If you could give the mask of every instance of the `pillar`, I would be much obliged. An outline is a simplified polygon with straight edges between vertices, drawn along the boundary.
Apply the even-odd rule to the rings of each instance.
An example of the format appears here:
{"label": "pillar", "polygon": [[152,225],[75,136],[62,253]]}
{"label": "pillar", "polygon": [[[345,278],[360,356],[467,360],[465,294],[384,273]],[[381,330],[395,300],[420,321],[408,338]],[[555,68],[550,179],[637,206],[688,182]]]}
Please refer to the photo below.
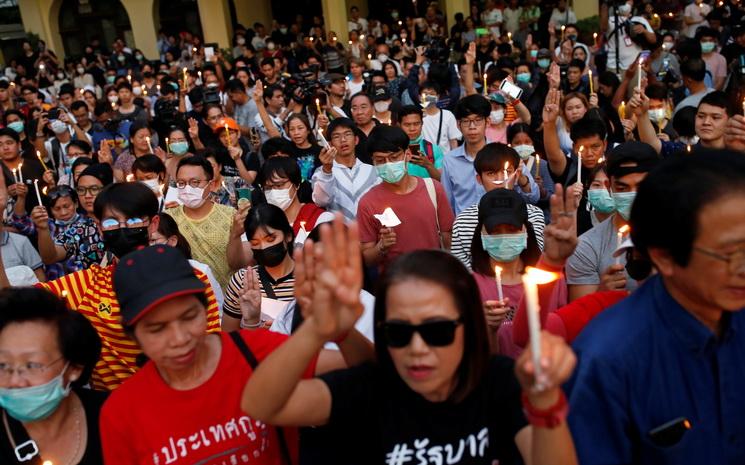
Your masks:
{"label": "pillar", "polygon": [[27,32],[36,34],[47,43],[48,47],[60,58],[64,58],[65,52],[59,32],[59,24],[58,17],[62,0],[28,0],[18,2],[19,9],[24,27]]}
{"label": "pillar", "polygon": [[440,4],[443,6],[443,11],[445,15],[448,30],[448,34],[450,29],[455,23],[454,17],[456,13],[462,13],[465,19],[470,15],[470,4],[468,0],[445,0],[444,4]]}
{"label": "pillar", "polygon": [[127,44],[134,48],[139,48],[148,59],[155,59],[159,58],[159,53],[157,45],[157,28],[156,21],[159,25],[157,2],[154,0],[123,0],[122,3],[128,15],[135,44]]}
{"label": "pillar", "polygon": [[[232,23],[228,4],[228,0],[198,0],[198,6],[202,29],[204,36],[204,43],[217,43],[220,48],[227,48],[231,46],[232,32]],[[249,0],[253,6],[253,0]],[[270,22],[267,27],[271,26]]]}
{"label": "pillar", "polygon": [[267,31],[271,31],[271,27],[273,19],[271,0],[234,0],[234,3],[237,22],[247,28],[251,28],[255,22],[261,22],[265,27]]}
{"label": "pillar", "polygon": [[572,7],[576,15],[578,20],[594,16],[599,15],[599,5],[597,0],[575,0]]}
{"label": "pillar", "polygon": [[367,9],[366,1],[352,0],[354,3],[350,4],[344,0],[321,0],[322,12],[325,22],[325,28],[328,33],[332,31],[336,33],[338,41],[342,44],[346,44],[348,40],[348,28],[347,24],[349,7],[356,5],[360,10],[362,17],[363,6],[363,2],[365,13]]}

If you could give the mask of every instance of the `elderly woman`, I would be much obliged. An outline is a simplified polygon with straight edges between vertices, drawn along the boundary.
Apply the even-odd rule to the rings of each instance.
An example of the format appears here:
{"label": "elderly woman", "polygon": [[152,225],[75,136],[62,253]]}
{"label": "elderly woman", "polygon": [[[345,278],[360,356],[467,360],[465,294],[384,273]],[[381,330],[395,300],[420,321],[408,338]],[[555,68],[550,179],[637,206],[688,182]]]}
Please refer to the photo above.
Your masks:
{"label": "elderly woman", "polygon": [[98,424],[99,412],[107,394],[82,388],[88,381],[100,354],[101,342],[93,326],[83,315],[68,309],[62,300],[42,289],[20,288],[0,291],[0,403],[3,425],[0,429],[0,463],[7,464],[23,463],[84,464],[102,464]]}

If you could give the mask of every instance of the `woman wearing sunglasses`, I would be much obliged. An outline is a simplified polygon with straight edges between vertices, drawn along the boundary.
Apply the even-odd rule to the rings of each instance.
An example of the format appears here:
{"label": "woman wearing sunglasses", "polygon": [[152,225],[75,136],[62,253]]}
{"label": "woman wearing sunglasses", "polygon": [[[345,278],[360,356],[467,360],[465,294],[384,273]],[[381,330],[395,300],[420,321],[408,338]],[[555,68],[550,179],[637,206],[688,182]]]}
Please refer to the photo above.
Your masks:
{"label": "woman wearing sunglasses", "polygon": [[100,263],[105,254],[104,245],[95,222],[92,218],[78,212],[79,203],[77,193],[68,185],[60,185],[49,190],[46,195],[48,206],[35,206],[29,215],[25,213],[24,203],[20,202],[16,204],[16,210],[11,218],[11,224],[21,233],[30,237],[37,236],[39,253],[45,265],[45,275],[49,281],[89,267],[95,263]]}
{"label": "woman wearing sunglasses", "polygon": [[[271,424],[311,426],[329,424],[353,433],[340,442],[337,452],[354,458],[353,463],[402,464],[429,462],[438,463],[505,464],[523,461],[528,464],[577,464],[572,437],[566,425],[567,403],[560,386],[571,374],[576,360],[570,348],[561,340],[543,331],[540,341],[542,349],[540,376],[536,376],[529,349],[514,363],[507,358],[489,358],[487,334],[477,284],[458,259],[440,251],[417,251],[404,256],[388,267],[382,277],[375,310],[377,363],[331,373],[312,380],[301,380],[304,369],[327,340],[342,340],[362,311],[358,293],[361,283],[357,224],[350,225],[347,233],[338,220],[331,229],[322,225],[322,244],[336,244],[336,248],[322,250],[307,242],[296,254],[296,273],[300,282],[312,281],[312,286],[298,285],[298,289],[313,289],[312,296],[305,296],[311,313],[292,337],[262,362],[245,387],[241,406],[251,416]],[[338,254],[339,244],[346,244],[346,253]]]}

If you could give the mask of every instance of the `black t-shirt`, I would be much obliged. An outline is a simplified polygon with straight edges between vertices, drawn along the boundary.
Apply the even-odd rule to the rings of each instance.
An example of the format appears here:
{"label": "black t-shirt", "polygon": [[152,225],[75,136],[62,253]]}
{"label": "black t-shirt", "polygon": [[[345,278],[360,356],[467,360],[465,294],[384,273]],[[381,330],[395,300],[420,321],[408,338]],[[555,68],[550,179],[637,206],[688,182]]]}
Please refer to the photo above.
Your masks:
{"label": "black t-shirt", "polygon": [[485,378],[467,398],[459,403],[448,401],[437,403],[429,402],[413,391],[397,376],[393,379],[376,366],[370,364],[326,374],[320,378],[329,386],[333,401],[329,425],[348,434],[334,444],[345,443],[340,452],[348,454],[344,463],[394,464],[401,465],[421,463],[448,463],[492,465],[496,459],[502,465],[522,462],[514,441],[516,434],[527,425],[520,398],[521,389],[514,375],[512,360],[502,357],[491,359]]}
{"label": "black t-shirt", "polygon": [[[102,406],[108,395],[108,393],[86,389],[73,389],[80,399],[85,411],[87,434],[86,449],[79,465],[99,465],[103,463],[99,429],[99,414]],[[0,426],[0,463],[5,464],[13,464],[18,462],[8,437],[5,427]],[[44,460],[44,451],[40,449],[40,455]],[[19,438],[14,438],[17,445],[20,444]]]}
{"label": "black t-shirt", "polygon": [[315,169],[321,166],[320,157],[321,147],[317,145],[312,145],[307,148],[299,148],[293,142],[291,155],[297,162],[301,172],[302,180],[310,180]]}

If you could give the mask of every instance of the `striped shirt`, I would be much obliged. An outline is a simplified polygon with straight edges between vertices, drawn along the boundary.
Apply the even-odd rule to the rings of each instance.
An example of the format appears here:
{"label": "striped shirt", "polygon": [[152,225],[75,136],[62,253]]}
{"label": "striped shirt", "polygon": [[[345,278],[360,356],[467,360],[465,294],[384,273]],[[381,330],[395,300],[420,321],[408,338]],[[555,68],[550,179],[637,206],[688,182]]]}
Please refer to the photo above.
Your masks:
{"label": "striped shirt", "polygon": [[356,217],[359,201],[370,189],[381,182],[373,166],[356,159],[354,164],[351,168],[334,161],[331,174],[325,173],[322,167],[317,168],[312,176],[313,190],[312,199],[315,204],[330,211],[340,211],[347,221],[354,221]]}
{"label": "striped shirt", "polygon": [[[246,267],[233,274],[225,291],[225,298],[223,308],[224,313],[229,316],[237,319],[241,319],[242,315],[240,307],[240,295],[243,291]],[[275,280],[267,273],[266,273],[275,297],[271,297],[266,291],[263,283],[261,279],[259,281],[261,296],[265,298],[272,298],[280,301],[287,302],[294,300],[294,288],[295,280],[294,275],[292,272],[285,276]],[[259,265],[255,265],[251,267],[259,273]]]}
{"label": "striped shirt", "polygon": [[[471,269],[471,245],[478,222],[478,204],[474,204],[458,214],[453,225],[451,245],[451,253],[457,258],[469,269]],[[543,211],[534,205],[530,204],[526,204],[528,213],[528,220],[534,230],[537,242],[541,250],[543,250],[544,242],[545,217]]]}
{"label": "striped shirt", "polygon": [[[100,336],[102,344],[101,356],[92,374],[92,385],[97,390],[113,390],[137,371],[136,358],[141,352],[136,342],[126,335],[121,324],[120,307],[113,288],[112,276],[115,265],[104,267],[93,264],[90,268],[66,275],[56,280],[45,283],[39,283],[37,286],[50,291],[60,297],[66,292],[66,300],[68,307],[84,315],[92,324]],[[202,272],[194,269],[195,275],[207,285],[206,294],[208,305],[207,310],[208,314],[207,331],[212,332],[220,330],[219,311],[214,294],[207,278]]]}

